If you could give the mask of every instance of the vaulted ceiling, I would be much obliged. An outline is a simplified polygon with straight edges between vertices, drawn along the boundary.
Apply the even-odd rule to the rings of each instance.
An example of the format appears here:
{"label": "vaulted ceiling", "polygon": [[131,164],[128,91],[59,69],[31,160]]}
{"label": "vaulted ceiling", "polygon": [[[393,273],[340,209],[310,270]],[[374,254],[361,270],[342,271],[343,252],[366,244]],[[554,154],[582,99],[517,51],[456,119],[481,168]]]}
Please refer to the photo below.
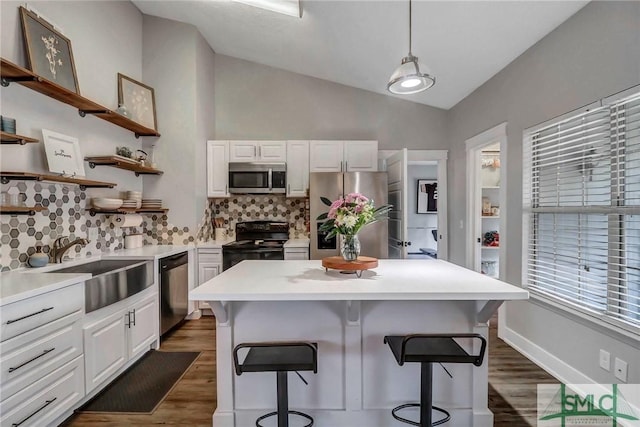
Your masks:
{"label": "vaulted ceiling", "polygon": [[[143,13],[196,25],[216,53],[222,54],[391,96],[386,90],[386,84],[391,74],[408,52],[408,1],[401,0],[383,1],[343,1],[301,0],[304,15],[299,19],[226,0],[184,1],[159,1],[135,0],[135,4]],[[437,79],[436,85],[425,92],[402,97],[412,101],[446,109],[451,108],[585,5],[588,1],[428,1],[416,0],[413,4],[413,52]]]}

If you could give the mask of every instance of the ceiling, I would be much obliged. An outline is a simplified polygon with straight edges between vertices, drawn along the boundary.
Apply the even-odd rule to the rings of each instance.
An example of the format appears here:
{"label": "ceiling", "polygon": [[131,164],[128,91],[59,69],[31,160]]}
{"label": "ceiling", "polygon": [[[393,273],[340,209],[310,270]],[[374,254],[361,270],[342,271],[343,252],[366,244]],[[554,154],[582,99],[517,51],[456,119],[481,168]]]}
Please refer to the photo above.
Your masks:
{"label": "ceiling", "polygon": [[[301,0],[304,16],[300,19],[225,0],[183,1],[163,1],[133,0],[143,13],[196,25],[216,53],[222,54],[391,96],[385,88],[391,74],[408,52],[408,1],[401,0],[383,1],[347,1]],[[585,5],[586,1],[435,1],[413,0],[413,52],[437,79],[436,85],[425,92],[401,98],[444,109],[451,108]]]}

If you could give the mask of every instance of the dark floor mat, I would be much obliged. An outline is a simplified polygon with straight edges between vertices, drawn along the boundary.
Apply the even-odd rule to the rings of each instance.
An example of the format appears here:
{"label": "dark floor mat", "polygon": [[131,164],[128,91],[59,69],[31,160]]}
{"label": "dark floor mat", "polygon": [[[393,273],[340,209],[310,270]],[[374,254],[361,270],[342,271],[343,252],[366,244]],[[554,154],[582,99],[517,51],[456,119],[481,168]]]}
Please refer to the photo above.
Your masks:
{"label": "dark floor mat", "polygon": [[131,413],[152,413],[199,356],[201,352],[169,352],[152,350],[147,353],[135,364],[116,379],[95,397],[81,408],[79,412],[108,412]]}

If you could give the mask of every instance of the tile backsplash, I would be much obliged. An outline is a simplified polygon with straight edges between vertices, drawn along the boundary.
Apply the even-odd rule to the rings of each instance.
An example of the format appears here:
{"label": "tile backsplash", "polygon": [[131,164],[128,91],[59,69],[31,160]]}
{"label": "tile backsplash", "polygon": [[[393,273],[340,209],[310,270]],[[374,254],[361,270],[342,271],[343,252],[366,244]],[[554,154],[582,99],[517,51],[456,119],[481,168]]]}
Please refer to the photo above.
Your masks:
{"label": "tile backsplash", "polygon": [[290,229],[290,237],[301,238],[310,236],[307,230],[309,212],[308,199],[302,198],[287,198],[282,195],[252,195],[235,195],[229,198],[209,200],[209,204],[205,211],[201,226],[197,235],[197,239],[206,240],[214,239],[214,234],[212,222],[213,218],[223,218],[229,239],[235,238],[235,226],[237,222],[263,220],[283,221],[289,223]]}
{"label": "tile backsplash", "polygon": [[140,227],[122,228],[114,227],[109,220],[109,216],[101,214],[91,217],[87,209],[91,205],[85,193],[76,186],[58,184],[46,184],[32,181],[4,183],[1,191],[8,191],[15,186],[28,206],[39,205],[49,208],[32,216],[22,215],[15,216],[7,215],[0,215],[0,266],[2,271],[15,269],[24,266],[29,256],[36,251],[35,246],[42,246],[45,253],[49,253],[49,247],[59,236],[68,236],[70,240],[81,237],[86,239],[89,229],[96,228],[98,237],[82,248],[78,245],[74,247],[77,256],[89,256],[124,248],[124,234],[143,234],[145,244],[187,244],[196,240],[187,227],[176,227],[169,223],[166,215],[143,215],[143,222]]}

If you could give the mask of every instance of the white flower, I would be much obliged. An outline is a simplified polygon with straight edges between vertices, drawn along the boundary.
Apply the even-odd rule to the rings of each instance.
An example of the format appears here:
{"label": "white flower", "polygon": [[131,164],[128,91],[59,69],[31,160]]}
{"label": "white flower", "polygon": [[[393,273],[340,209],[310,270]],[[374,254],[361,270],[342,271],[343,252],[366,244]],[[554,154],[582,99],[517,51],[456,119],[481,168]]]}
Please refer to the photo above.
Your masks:
{"label": "white flower", "polygon": [[357,221],[357,217],[353,215],[346,215],[343,220],[343,224],[347,227],[354,227]]}

